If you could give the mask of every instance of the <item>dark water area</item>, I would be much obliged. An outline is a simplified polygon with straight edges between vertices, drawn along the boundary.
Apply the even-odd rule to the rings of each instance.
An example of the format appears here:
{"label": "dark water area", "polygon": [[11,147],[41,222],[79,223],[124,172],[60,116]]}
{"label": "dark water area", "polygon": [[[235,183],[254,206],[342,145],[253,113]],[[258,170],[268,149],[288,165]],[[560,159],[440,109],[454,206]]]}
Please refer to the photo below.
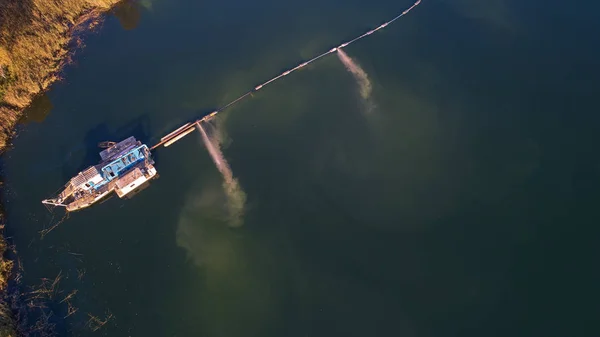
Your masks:
{"label": "dark water area", "polygon": [[[412,1],[238,1],[145,0],[116,9],[98,32],[90,34],[60,83],[40,99],[3,160],[8,229],[24,266],[23,286],[33,286],[62,272],[61,291],[79,290],[72,302],[80,311],[58,323],[61,336],[597,336],[598,281],[596,241],[599,236],[600,160],[596,150],[600,135],[597,99],[600,70],[600,22],[596,16],[600,5],[549,1],[425,0],[406,17],[344,50],[367,72],[373,88],[368,110],[354,80],[334,54],[269,86],[219,116],[218,125],[226,140],[222,150],[247,197],[243,226],[233,227],[228,223],[221,177],[196,133],[154,154],[160,178],[131,200],[113,199],[75,214],[41,240],[39,231],[56,221],[40,203],[82,169],[99,161],[97,142],[135,136],[150,145],[186,121],[206,114],[274,75],[386,21],[410,6]],[[115,317],[96,333],[85,327],[89,314],[105,317],[108,310]],[[66,308],[55,302],[56,318],[66,315]]]}

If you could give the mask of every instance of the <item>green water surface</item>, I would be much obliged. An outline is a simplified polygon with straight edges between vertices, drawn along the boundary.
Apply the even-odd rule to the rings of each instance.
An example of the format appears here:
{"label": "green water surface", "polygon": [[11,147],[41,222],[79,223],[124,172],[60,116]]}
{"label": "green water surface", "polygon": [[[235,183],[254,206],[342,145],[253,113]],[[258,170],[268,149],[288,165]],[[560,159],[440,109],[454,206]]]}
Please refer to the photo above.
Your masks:
{"label": "green water surface", "polygon": [[[109,16],[99,31],[86,35],[86,48],[77,52],[62,81],[37,102],[3,161],[8,230],[24,267],[22,287],[33,286],[62,272],[61,295],[79,289],[72,302],[80,311],[66,319],[57,319],[60,336],[187,336],[228,337],[399,336],[591,336],[598,304],[591,291],[597,284],[598,196],[600,161],[596,150],[599,138],[597,98],[599,66],[598,4],[582,9],[560,1],[470,0],[425,0],[407,16],[345,50],[368,73],[373,89],[368,102],[361,98],[357,84],[334,54],[269,86],[219,116],[218,125],[226,140],[223,151],[247,198],[242,226],[230,227],[221,178],[196,133],[154,154],[160,178],[132,200],[114,199],[74,214],[42,240],[38,232],[55,221],[40,202],[82,169],[99,161],[97,142],[134,136],[150,145],[186,121],[203,116],[269,78],[378,25],[412,5],[411,0],[241,1],[146,0],[122,7]],[[103,318],[109,310],[115,317],[95,334],[85,327],[89,313]],[[66,306],[54,303],[57,318],[66,315]]]}

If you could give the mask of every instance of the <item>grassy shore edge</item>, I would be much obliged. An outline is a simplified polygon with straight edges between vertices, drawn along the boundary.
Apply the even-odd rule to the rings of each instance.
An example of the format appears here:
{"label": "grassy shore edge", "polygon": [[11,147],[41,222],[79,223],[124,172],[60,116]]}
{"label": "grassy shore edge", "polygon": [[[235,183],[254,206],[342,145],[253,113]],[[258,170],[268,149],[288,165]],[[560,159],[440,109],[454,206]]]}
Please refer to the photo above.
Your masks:
{"label": "grassy shore edge", "polygon": [[[50,85],[60,79],[59,72],[67,65],[74,50],[81,46],[80,34],[93,28],[98,25],[103,15],[121,0],[0,0],[0,155],[10,147],[10,140],[14,135],[16,125],[23,116],[25,110],[36,96],[46,91]],[[6,220],[4,207],[0,208],[0,337],[19,336],[18,322],[15,321],[9,298],[14,298],[13,294],[8,294],[8,283],[14,270],[14,264],[9,255],[8,243],[5,238],[4,230]],[[0,189],[4,187],[0,176]],[[4,205],[4,200],[0,198],[0,204]]]}

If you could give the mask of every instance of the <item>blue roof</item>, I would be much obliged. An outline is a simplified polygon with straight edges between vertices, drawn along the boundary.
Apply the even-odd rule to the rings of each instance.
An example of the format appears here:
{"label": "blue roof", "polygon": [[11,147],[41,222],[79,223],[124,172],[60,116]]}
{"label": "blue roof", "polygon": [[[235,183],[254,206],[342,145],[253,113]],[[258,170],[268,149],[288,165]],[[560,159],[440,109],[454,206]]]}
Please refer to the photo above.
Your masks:
{"label": "blue roof", "polygon": [[150,152],[147,146],[145,144],[131,150],[108,164],[102,167],[101,171],[103,172],[104,179],[108,182],[119,176],[122,173],[141,161],[145,160],[145,158],[150,156]]}

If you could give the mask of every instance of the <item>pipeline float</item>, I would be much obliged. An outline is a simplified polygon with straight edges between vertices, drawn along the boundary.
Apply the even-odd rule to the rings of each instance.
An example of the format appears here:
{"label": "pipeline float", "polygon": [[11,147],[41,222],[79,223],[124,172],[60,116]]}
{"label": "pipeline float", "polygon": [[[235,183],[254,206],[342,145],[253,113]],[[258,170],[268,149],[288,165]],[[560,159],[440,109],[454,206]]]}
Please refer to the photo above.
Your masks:
{"label": "pipeline float", "polygon": [[44,205],[54,207],[58,206],[63,207],[69,212],[76,211],[90,206],[106,198],[114,192],[121,198],[130,197],[147,186],[150,181],[158,177],[158,173],[154,167],[151,152],[161,146],[168,147],[180,140],[197,129],[201,129],[201,123],[211,120],[220,112],[243,100],[268,85],[281,78],[349,45],[386,27],[408,13],[422,2],[417,0],[414,4],[392,19],[367,32],[328,50],[256,86],[237,98],[198,120],[186,123],[160,139],[158,143],[150,147],[131,137],[117,143],[107,142],[102,143],[106,149],[100,152],[101,160],[99,164],[89,167],[75,176],[53,197],[42,201]]}

